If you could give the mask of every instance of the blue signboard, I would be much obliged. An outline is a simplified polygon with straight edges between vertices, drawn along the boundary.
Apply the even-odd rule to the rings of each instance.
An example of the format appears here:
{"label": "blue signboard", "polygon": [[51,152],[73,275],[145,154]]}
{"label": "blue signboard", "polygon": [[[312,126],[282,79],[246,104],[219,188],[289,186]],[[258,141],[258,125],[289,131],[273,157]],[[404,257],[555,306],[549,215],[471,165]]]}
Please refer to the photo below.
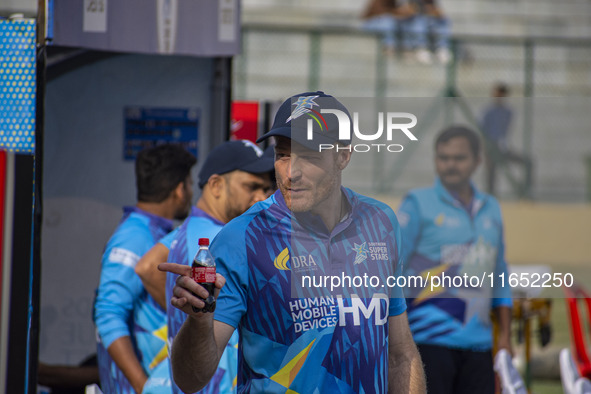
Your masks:
{"label": "blue signboard", "polygon": [[155,108],[130,106],[124,109],[125,136],[124,141],[124,160],[135,160],[137,153],[143,149],[166,143],[177,143],[181,145],[196,157],[198,150],[198,137],[200,114],[200,109],[194,108]]}
{"label": "blue signboard", "polygon": [[11,20],[0,19],[0,149],[12,152],[33,154],[35,146],[35,104],[36,84],[35,33],[36,25],[34,19]]}

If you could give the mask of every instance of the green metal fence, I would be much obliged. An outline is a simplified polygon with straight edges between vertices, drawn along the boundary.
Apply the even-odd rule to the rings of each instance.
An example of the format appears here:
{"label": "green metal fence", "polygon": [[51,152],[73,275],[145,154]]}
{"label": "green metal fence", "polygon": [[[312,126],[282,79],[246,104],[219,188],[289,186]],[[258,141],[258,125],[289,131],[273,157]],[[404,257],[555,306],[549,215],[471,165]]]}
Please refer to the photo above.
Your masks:
{"label": "green metal fence", "polygon": [[[455,36],[450,40],[454,59],[447,65],[436,64],[426,65],[406,61],[403,57],[384,53],[378,35],[361,31],[353,27],[332,26],[318,27],[249,24],[243,27],[243,51],[234,62],[234,99],[279,100],[295,92],[325,90],[337,96],[348,97],[421,97],[433,99],[433,109],[438,105],[437,98],[446,98],[446,123],[456,120],[478,126],[478,116],[472,98],[487,98],[494,83],[502,80],[511,87],[511,104],[518,108],[519,116],[512,128],[513,144],[526,156],[533,157],[539,164],[533,189],[523,184],[508,170],[504,172],[506,183],[506,196],[556,200],[584,200],[585,194],[586,164],[585,157],[591,154],[591,133],[583,133],[580,129],[588,115],[584,109],[574,113],[573,123],[578,130],[568,131],[573,136],[560,149],[547,151],[546,147],[555,143],[550,130],[546,130],[544,116],[551,116],[546,109],[554,106],[546,101],[553,97],[558,103],[554,107],[572,108],[573,99],[576,107],[586,107],[581,103],[591,99],[591,39],[536,37],[501,37]],[[399,179],[407,170],[405,160],[398,158],[390,168],[378,171],[382,176],[375,176],[373,192],[396,193]],[[560,161],[572,175],[566,188],[559,174],[548,176]],[[570,162],[564,165],[564,158],[568,154]]]}
{"label": "green metal fence", "polygon": [[[317,27],[249,24],[242,27],[243,51],[235,60],[235,98],[260,98],[261,92],[254,85],[264,74],[255,61],[264,62],[271,68],[276,65],[282,76],[298,79],[299,87],[313,90],[333,84],[334,79],[327,75],[325,68],[330,64],[340,60],[351,63],[350,71],[362,73],[349,76],[364,82],[366,88],[360,93],[377,97],[385,96],[402,97],[411,95],[397,94],[396,86],[401,84],[396,75],[398,71],[411,78],[410,82],[418,86],[416,79],[427,76],[431,91],[451,86],[469,96],[488,97],[490,85],[497,80],[503,80],[513,87],[514,95],[523,97],[580,95],[591,96],[591,39],[540,37],[494,37],[458,35],[452,37],[452,44],[456,49],[456,61],[449,64],[446,71],[440,66],[418,66],[414,64],[405,64],[399,57],[386,55],[381,49],[379,35],[362,31],[353,27]],[[415,89],[415,95],[424,96],[424,89]],[[276,87],[279,94],[284,94],[281,84]],[[402,90],[412,94],[412,88]]]}

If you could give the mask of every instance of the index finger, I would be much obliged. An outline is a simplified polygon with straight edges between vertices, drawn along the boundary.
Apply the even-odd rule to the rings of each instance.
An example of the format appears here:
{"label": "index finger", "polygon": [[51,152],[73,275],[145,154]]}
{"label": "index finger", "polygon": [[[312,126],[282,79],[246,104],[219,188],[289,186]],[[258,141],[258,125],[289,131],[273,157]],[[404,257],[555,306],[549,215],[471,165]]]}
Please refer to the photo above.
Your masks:
{"label": "index finger", "polygon": [[187,276],[192,276],[192,270],[191,266],[173,263],[160,263],[158,266],[159,271],[168,272],[175,274]]}

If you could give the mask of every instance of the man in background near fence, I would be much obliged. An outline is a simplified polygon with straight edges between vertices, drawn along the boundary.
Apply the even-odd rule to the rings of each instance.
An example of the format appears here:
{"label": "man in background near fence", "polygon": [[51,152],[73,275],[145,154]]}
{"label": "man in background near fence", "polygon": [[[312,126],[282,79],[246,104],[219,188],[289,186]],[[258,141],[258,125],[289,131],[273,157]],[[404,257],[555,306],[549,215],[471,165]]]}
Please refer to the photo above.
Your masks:
{"label": "man in background near fence", "polygon": [[509,285],[502,286],[498,279],[507,270],[504,254],[503,227],[499,205],[495,198],[479,191],[471,182],[471,177],[480,162],[479,136],[473,131],[461,126],[451,126],[438,135],[435,144],[435,166],[438,177],[433,187],[411,190],[404,199],[398,213],[403,239],[403,256],[406,276],[428,278],[426,283],[404,289],[407,300],[409,324],[423,361],[429,394],[494,393],[495,385],[491,350],[493,342],[490,314],[492,308],[500,325],[496,348],[511,351],[510,328],[512,302]]}
{"label": "man in background near fence", "polygon": [[136,158],[135,169],[137,192],[137,204],[132,207],[125,207],[122,219],[106,246],[102,261],[100,281],[94,305],[94,320],[98,334],[97,352],[102,391],[106,393],[138,393],[142,392],[149,376],[167,355],[166,340],[160,333],[166,326],[166,313],[146,291],[134,270],[136,263],[158,240],[173,229],[173,219],[184,219],[190,211],[193,193],[193,184],[190,172],[196,161],[195,157],[178,145],[167,144],[141,151]]}
{"label": "man in background near fence", "polygon": [[523,167],[525,174],[523,189],[526,192],[531,190],[532,182],[532,160],[529,158],[510,149],[508,141],[511,124],[513,117],[513,111],[507,103],[506,99],[509,94],[509,89],[506,84],[499,82],[494,85],[492,91],[493,102],[485,109],[482,118],[481,128],[488,144],[486,160],[487,178],[487,192],[494,195],[496,191],[496,176],[498,165],[516,163]]}

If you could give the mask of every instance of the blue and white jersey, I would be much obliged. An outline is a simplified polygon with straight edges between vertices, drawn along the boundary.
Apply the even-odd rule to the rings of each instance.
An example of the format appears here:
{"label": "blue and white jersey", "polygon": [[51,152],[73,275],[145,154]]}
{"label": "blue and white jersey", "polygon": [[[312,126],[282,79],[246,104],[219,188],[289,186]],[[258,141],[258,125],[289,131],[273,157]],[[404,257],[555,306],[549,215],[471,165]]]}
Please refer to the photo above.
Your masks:
{"label": "blue and white jersey", "polygon": [[499,274],[508,272],[504,256],[503,226],[500,208],[495,198],[479,191],[473,186],[474,194],[472,203],[467,207],[451,195],[438,178],[433,187],[413,190],[403,200],[398,213],[403,235],[403,258],[405,262],[405,275],[428,277],[479,277],[480,285],[475,282],[464,287],[465,281],[446,282],[445,286],[433,287],[428,283],[424,287],[406,288],[409,324],[416,343],[472,350],[489,350],[492,346],[492,336],[490,316],[491,308],[512,305],[510,288],[505,284],[504,288],[499,280]]}
{"label": "blue and white jersey", "polygon": [[[169,262],[191,265],[194,257],[199,248],[198,243],[199,238],[208,238],[212,241],[225,224],[198,208],[194,208],[189,218],[180,226],[175,231],[174,239],[170,240],[169,236],[165,237],[163,244],[168,245],[170,250],[168,258]],[[235,330],[220,360],[217,371],[210,382],[200,393],[207,394],[236,392],[236,383],[238,356],[238,334]],[[171,344],[186,318],[186,314],[175,307],[168,307],[167,312],[169,344]],[[166,286],[166,295],[167,305],[170,305],[170,300],[172,296],[172,290],[179,275],[167,273]],[[173,393],[178,394],[183,392],[173,383]],[[171,367],[168,372],[172,376]]]}
{"label": "blue and white jersey", "polygon": [[[402,314],[407,306],[399,288],[381,289],[370,297],[338,297],[319,289],[299,289],[296,281],[305,274],[320,278],[324,275],[381,275],[401,275],[400,252],[400,232],[394,212],[387,205],[342,188],[351,209],[349,214],[329,232],[320,218],[309,214],[292,215],[279,191],[264,202],[260,202],[225,226],[214,240],[211,248],[219,271],[227,279],[218,299],[214,319],[238,328],[240,334],[238,384],[238,392],[297,393],[363,393],[388,392],[388,317]],[[319,296],[294,298],[291,294],[307,290],[318,291]],[[365,289],[354,289],[363,295]]]}
{"label": "blue and white jersey", "polygon": [[126,336],[130,337],[138,359],[147,375],[163,360],[167,358],[166,335],[166,316],[164,311],[145,290],[134,269],[137,262],[158,240],[172,229],[172,221],[146,212],[136,207],[125,207],[123,218],[107,244],[102,261],[101,276],[94,307],[94,319],[98,334],[98,359],[102,391],[112,393],[130,393],[134,392],[126,378],[110,357],[106,350],[116,339]]}

